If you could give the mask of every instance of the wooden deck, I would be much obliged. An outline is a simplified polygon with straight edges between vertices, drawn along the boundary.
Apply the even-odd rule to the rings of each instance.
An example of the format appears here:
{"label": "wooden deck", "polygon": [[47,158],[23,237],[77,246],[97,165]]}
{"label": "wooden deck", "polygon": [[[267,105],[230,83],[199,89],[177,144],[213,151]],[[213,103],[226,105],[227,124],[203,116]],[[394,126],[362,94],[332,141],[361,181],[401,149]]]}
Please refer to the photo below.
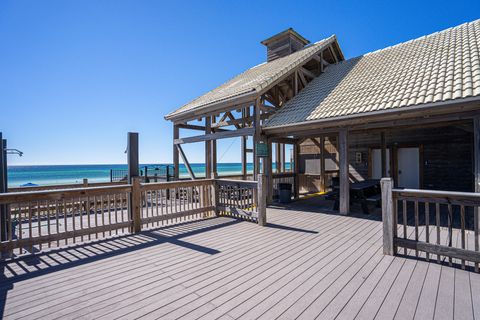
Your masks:
{"label": "wooden deck", "polygon": [[363,216],[341,216],[326,212],[314,212],[309,208],[296,205],[286,209],[268,208],[269,225],[265,227],[224,217],[188,223],[114,238],[52,251],[38,256],[1,265],[3,270],[0,288],[0,310],[6,319],[102,318],[107,319],[161,318],[170,319],[237,319],[335,319],[465,319],[480,318],[480,274],[451,267],[408,258],[387,256],[382,255],[382,223],[376,219],[367,219]]}

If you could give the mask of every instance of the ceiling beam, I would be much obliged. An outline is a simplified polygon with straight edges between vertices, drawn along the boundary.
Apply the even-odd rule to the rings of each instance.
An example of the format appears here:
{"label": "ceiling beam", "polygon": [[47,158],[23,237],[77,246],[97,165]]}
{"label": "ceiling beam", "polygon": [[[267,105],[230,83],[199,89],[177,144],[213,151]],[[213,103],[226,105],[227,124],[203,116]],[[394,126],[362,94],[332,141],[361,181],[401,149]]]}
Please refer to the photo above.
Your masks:
{"label": "ceiling beam", "polygon": [[244,136],[252,136],[255,132],[255,128],[244,128],[236,130],[214,133],[197,136],[181,138],[174,140],[174,144],[177,145],[191,143],[208,141],[221,139],[237,137]]}

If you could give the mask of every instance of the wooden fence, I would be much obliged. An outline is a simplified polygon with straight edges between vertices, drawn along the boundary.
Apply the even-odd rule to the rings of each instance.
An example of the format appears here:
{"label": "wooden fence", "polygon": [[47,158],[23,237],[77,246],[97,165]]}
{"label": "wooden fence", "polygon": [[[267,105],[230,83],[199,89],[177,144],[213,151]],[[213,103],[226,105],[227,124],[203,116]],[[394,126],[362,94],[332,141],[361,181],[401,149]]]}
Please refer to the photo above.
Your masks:
{"label": "wooden fence", "polygon": [[[265,205],[266,193],[263,175],[258,175],[259,181],[250,181],[215,179],[210,179],[153,183],[140,183],[140,177],[133,178],[132,184],[96,187],[82,187],[63,189],[5,193],[0,194],[0,205],[6,206],[6,233],[1,234],[0,250],[1,258],[13,257],[24,254],[37,252],[47,248],[58,247],[125,233],[135,233],[147,228],[151,228],[221,215],[227,215],[254,221],[264,226],[266,219]],[[262,199],[263,204],[257,201]]]}
{"label": "wooden fence", "polygon": [[403,249],[403,254],[414,254],[417,258],[421,255],[428,261],[434,260],[440,263],[447,259],[449,265],[458,264],[464,269],[468,266],[473,267],[478,273],[480,260],[479,243],[479,218],[480,194],[476,193],[405,189],[394,189],[392,178],[383,178],[381,181],[382,193],[383,245],[385,254],[393,255],[398,253],[399,247]]}

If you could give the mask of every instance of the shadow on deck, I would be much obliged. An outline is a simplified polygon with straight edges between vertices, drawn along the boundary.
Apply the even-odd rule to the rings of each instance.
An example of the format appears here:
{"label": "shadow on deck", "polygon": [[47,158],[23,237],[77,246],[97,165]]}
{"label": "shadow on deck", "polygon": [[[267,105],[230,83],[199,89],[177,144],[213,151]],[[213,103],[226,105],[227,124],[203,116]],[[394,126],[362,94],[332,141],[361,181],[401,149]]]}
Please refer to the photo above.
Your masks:
{"label": "shadow on deck", "polygon": [[211,218],[200,221],[187,222],[175,225],[143,231],[135,235],[127,234],[95,240],[80,244],[48,250],[44,252],[34,252],[33,254],[0,263],[0,319],[2,319],[8,291],[14,287],[14,283],[60,271],[124,254],[130,253],[140,250],[166,243],[211,255],[219,253],[216,249],[203,246],[182,240],[183,238],[225,227],[240,222],[232,219],[227,221]]}
{"label": "shadow on deck", "polygon": [[240,318],[250,319],[303,318],[339,319],[370,318],[390,319],[400,315],[407,319],[432,318],[437,313],[449,318],[477,318],[480,314],[480,275],[444,265],[382,254],[382,225],[377,215],[354,214],[350,216],[342,216],[317,206],[315,200],[291,203],[281,208],[274,206],[268,208],[268,226],[264,227],[226,217],[208,219],[145,231],[135,235],[125,235],[54,250],[3,264],[0,304],[4,318],[120,318],[127,319],[144,317],[193,319]]}

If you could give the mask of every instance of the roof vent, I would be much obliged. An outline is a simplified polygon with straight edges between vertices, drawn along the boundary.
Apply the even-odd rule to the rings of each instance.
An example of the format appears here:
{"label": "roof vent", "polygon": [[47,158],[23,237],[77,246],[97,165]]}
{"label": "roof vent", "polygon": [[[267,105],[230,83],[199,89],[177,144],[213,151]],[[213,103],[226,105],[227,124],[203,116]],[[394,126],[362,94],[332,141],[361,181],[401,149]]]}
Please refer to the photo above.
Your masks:
{"label": "roof vent", "polygon": [[301,35],[291,28],[288,29],[273,36],[267,39],[260,42],[267,47],[267,60],[268,62],[288,55],[292,53],[300,50],[306,45],[310,43],[310,41],[301,36]]}

